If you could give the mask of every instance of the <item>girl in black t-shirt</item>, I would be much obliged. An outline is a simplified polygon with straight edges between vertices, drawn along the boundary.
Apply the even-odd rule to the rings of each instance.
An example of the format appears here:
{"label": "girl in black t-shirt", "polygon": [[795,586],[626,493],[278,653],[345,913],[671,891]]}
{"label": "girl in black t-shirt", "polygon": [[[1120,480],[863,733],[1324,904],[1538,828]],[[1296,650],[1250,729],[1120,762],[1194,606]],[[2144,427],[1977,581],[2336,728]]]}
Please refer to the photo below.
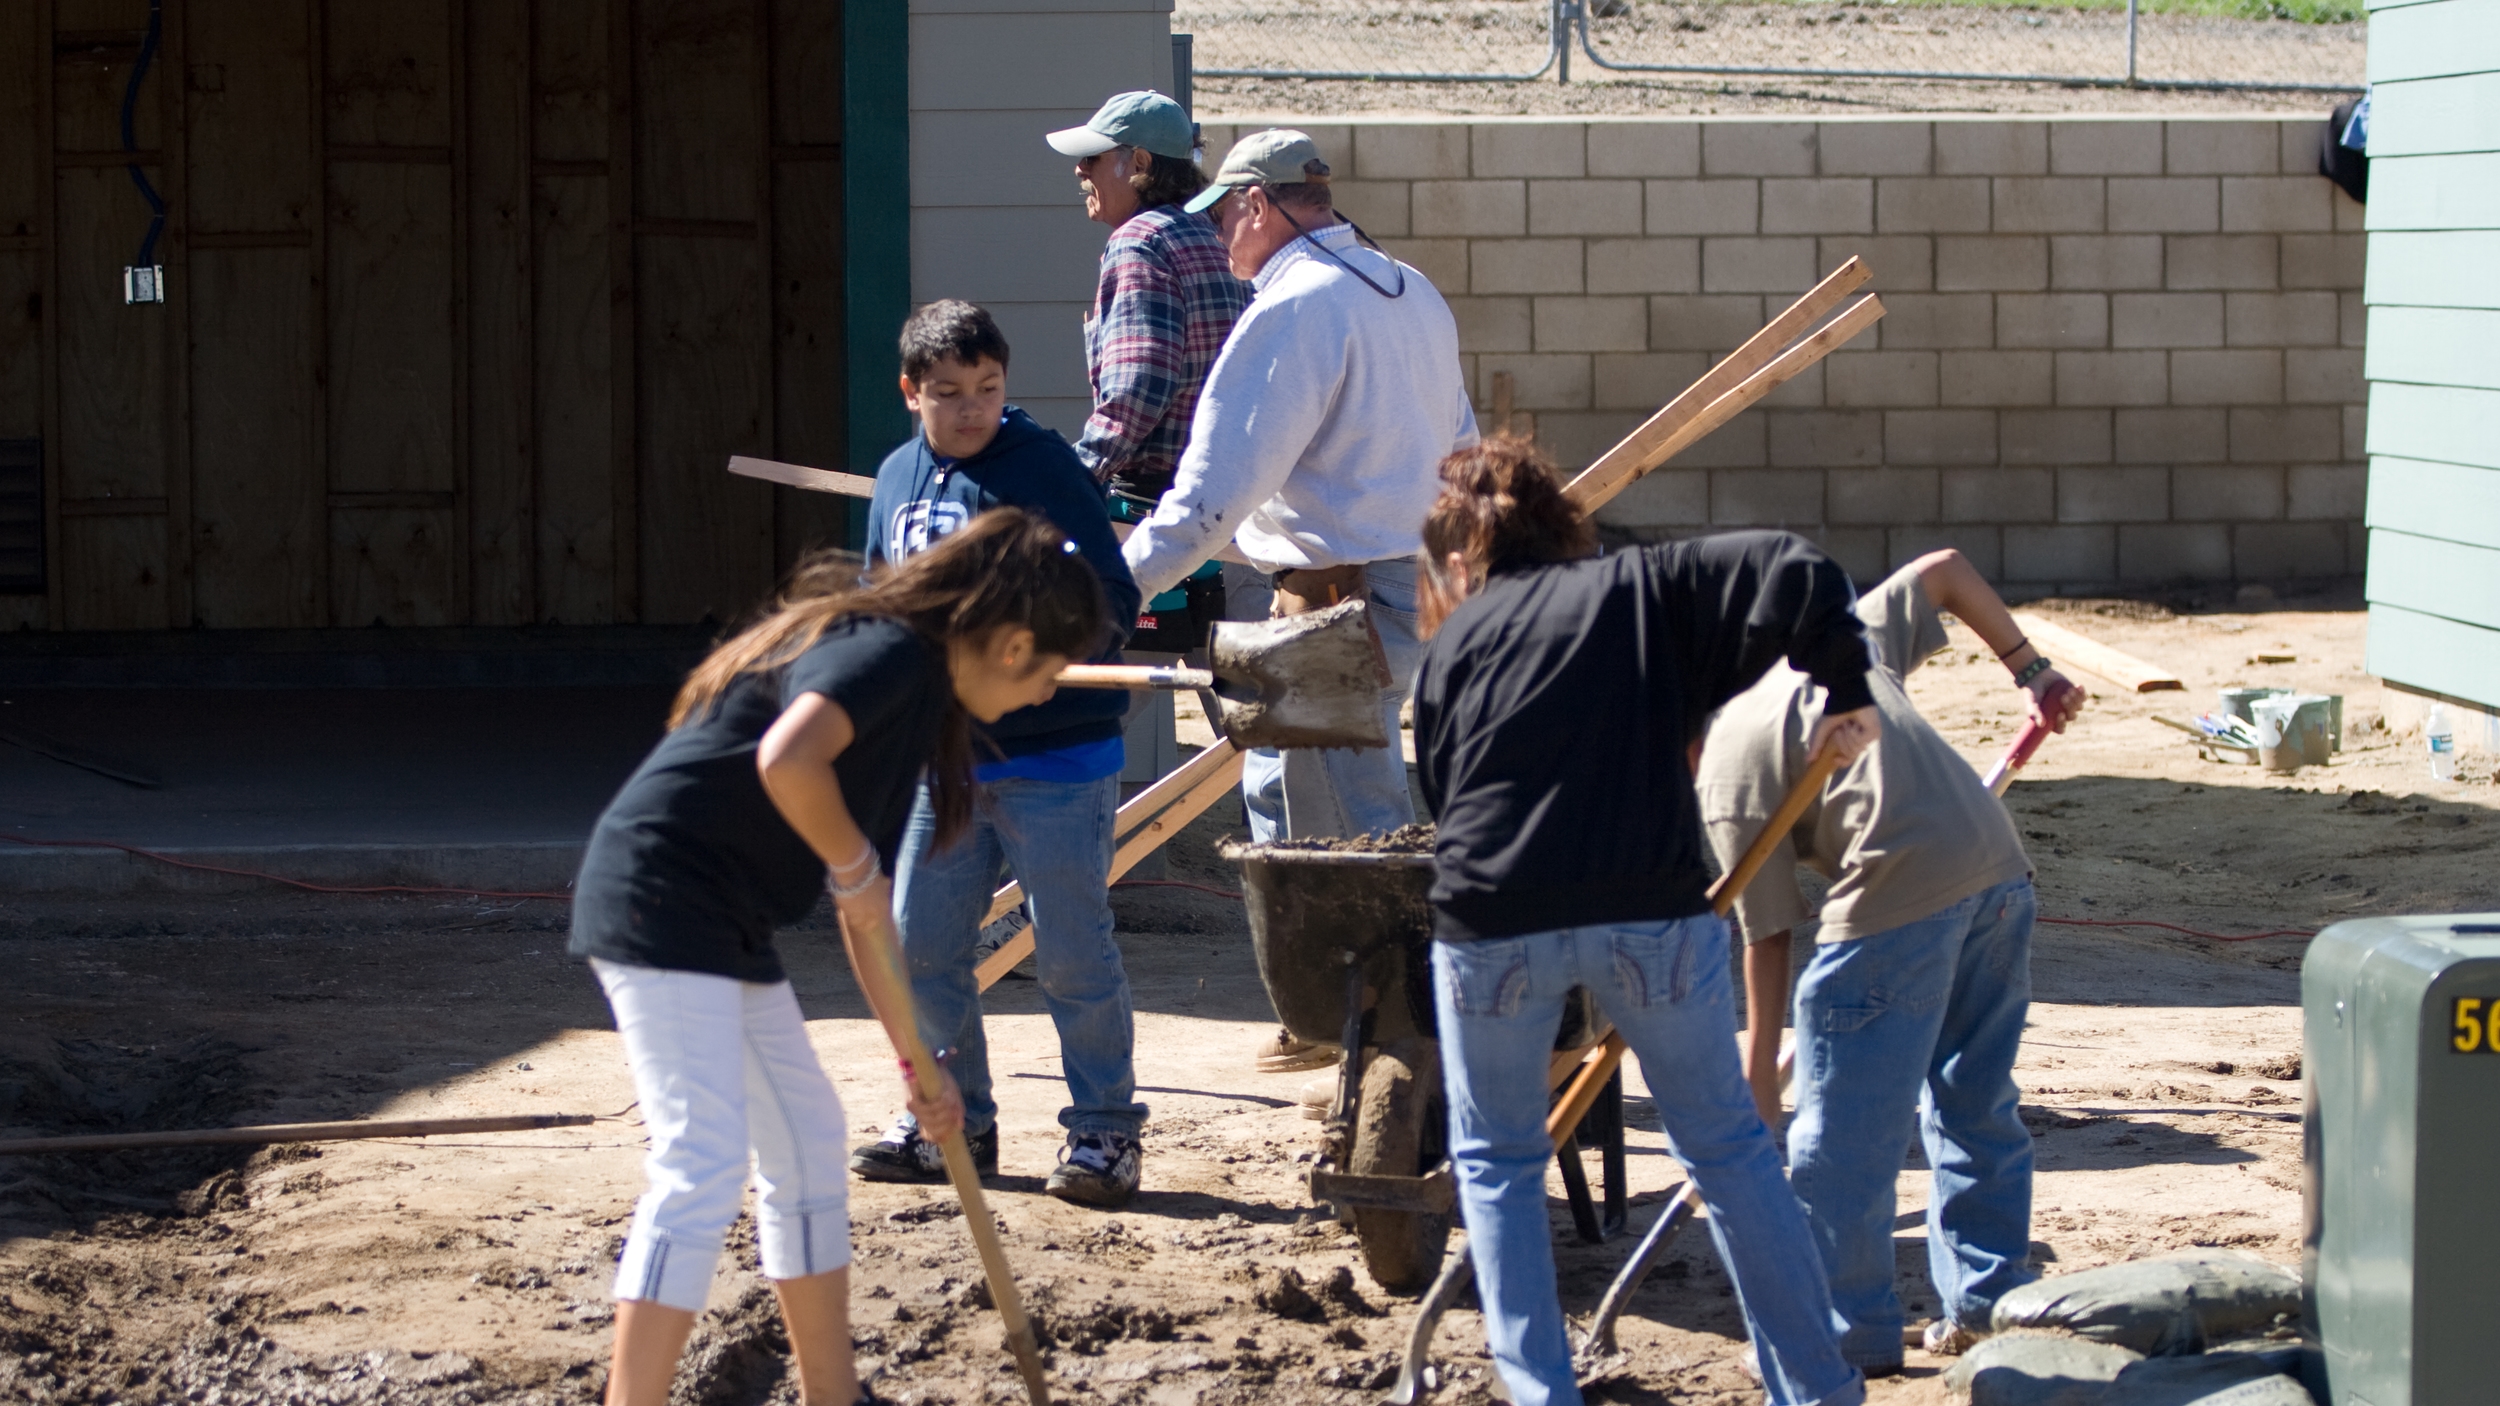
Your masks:
{"label": "girl in black t-shirt", "polygon": [[[624,786],[596,826],[577,887],[571,951],[590,959],[618,1018],[649,1136],[648,1180],[617,1275],[617,1333],[606,1399],[614,1406],[662,1406],[754,1163],[761,1261],[779,1296],[807,1402],[867,1401],[853,1371],[848,1316],[849,1243],[843,1109],[808,1044],[803,1018],[771,944],[773,928],[805,916],[822,884],[831,887],[855,975],[890,1037],[913,1019],[886,880],[919,778],[928,772],[943,835],[967,823],[972,785],[968,724],[1047,700],[1065,663],[1089,655],[1108,629],[1100,585],[1072,544],[1041,516],[993,510],[863,590],[853,568],[827,560],[804,566],[772,613],[713,652],[680,690],[667,735]],[[960,1128],[963,1106],[950,1078],[937,1099],[919,1098],[906,1072],[905,1093],[919,1126],[939,1139]]]}

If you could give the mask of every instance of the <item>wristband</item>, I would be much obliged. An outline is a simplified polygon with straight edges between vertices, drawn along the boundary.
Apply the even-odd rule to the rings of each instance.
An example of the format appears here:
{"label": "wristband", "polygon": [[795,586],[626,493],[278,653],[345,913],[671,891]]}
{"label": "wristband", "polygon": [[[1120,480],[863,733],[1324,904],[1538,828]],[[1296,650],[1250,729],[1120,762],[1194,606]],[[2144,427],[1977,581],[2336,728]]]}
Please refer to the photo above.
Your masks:
{"label": "wristband", "polygon": [[2034,660],[2016,673],[2013,680],[2017,687],[2028,687],[2033,680],[2051,668],[2052,664],[2046,655],[2036,655]]}
{"label": "wristband", "polygon": [[846,884],[829,872],[827,884],[832,897],[838,901],[866,892],[882,875],[881,866],[872,850],[865,874],[854,883]]}
{"label": "wristband", "polygon": [[2005,650],[1998,652],[1997,656],[2000,662],[2008,658],[2013,654],[2018,652],[2030,643],[2026,637],[2018,637],[2016,644]]}
{"label": "wristband", "polygon": [[862,862],[874,864],[878,858],[872,844],[863,839],[862,849],[851,859],[828,865],[829,872],[837,877],[846,873],[855,872]]}

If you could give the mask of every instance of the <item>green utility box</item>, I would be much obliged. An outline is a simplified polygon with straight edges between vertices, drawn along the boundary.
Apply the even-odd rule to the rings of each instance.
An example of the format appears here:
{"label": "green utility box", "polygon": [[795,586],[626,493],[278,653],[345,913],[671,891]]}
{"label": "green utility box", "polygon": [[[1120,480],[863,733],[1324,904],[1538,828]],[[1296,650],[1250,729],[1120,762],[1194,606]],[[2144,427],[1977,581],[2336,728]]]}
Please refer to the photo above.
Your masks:
{"label": "green utility box", "polygon": [[2322,1349],[2331,1406],[2436,1406],[2500,1400],[2494,1345],[2500,1344],[2500,914],[2358,920],[2330,926],[2310,944],[2302,975],[2307,1086],[2304,1276],[2309,1296],[2309,1330]]}

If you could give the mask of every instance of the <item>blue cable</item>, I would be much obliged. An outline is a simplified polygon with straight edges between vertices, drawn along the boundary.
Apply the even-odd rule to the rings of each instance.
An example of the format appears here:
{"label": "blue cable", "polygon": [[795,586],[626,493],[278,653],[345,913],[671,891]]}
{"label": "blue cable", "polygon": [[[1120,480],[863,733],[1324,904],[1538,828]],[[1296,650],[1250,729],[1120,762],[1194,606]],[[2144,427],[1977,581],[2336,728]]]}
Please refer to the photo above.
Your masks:
{"label": "blue cable", "polygon": [[[135,107],[140,88],[155,56],[161,34],[161,0],[151,0],[148,28],[124,97],[121,110],[121,133],[125,151],[135,156],[138,150],[135,138]],[[147,178],[140,163],[134,159],[126,165],[134,184],[154,214],[136,261],[138,268],[152,268],[155,264],[154,250],[165,223],[165,206],[163,200]]]}

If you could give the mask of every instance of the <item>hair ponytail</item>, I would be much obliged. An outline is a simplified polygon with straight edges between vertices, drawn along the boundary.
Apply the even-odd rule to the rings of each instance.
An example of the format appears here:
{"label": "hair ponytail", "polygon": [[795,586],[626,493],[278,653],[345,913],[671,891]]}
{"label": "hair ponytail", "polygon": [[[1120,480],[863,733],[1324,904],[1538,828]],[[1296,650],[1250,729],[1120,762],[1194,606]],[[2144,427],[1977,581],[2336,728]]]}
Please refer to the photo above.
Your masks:
{"label": "hair ponytail", "polygon": [[[1589,556],[1598,549],[1595,531],[1585,512],[1566,496],[1556,471],[1526,441],[1504,436],[1450,454],[1440,465],[1441,491],[1423,527],[1425,615],[1434,626],[1491,572],[1506,566],[1569,560]],[[1462,561],[1466,578],[1458,583],[1446,579],[1452,554]]]}
{"label": "hair ponytail", "polygon": [[[1109,613],[1099,580],[1069,538],[1045,518],[1011,507],[984,512],[932,547],[863,585],[856,561],[828,551],[802,558],[768,614],[720,645],[690,674],[675,699],[667,724],[672,730],[706,713],[741,675],[776,670],[813,646],[833,623],[848,616],[873,615],[900,621],[940,648],[957,639],[983,640],[1002,626],[1033,629],[1036,653],[1082,659],[1094,653],[1109,631]],[[960,833],[971,817],[972,765],[968,717],[950,689],[930,779],[940,847]]]}

